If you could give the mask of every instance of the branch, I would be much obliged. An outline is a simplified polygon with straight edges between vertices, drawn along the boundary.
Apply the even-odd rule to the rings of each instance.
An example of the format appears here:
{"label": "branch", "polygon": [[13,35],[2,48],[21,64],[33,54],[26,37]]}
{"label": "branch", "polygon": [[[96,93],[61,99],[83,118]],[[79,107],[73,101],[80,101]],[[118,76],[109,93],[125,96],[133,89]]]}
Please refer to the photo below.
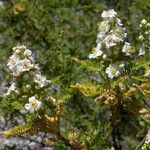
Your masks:
{"label": "branch", "polygon": [[145,136],[142,141],[139,143],[135,149],[135,150],[139,150],[143,145],[145,141],[145,137],[146,138]]}

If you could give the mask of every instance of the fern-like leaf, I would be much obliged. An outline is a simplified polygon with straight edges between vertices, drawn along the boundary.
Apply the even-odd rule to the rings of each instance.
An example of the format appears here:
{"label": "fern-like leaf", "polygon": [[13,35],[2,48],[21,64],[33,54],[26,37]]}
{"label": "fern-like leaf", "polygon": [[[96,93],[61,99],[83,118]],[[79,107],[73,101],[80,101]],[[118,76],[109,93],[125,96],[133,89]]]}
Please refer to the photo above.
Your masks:
{"label": "fern-like leaf", "polygon": [[141,85],[141,89],[143,93],[146,97],[150,98],[150,84],[147,84],[145,83]]}
{"label": "fern-like leaf", "polygon": [[69,87],[76,89],[77,89],[83,94],[86,96],[95,96],[101,94],[108,89],[103,88],[99,83],[99,85],[97,84],[95,84],[90,81],[84,81],[86,82],[78,83],[76,85],[72,85]]}
{"label": "fern-like leaf", "polygon": [[13,108],[17,110],[21,110],[25,108],[17,101],[14,101],[12,104]]}
{"label": "fern-like leaf", "polygon": [[76,58],[73,58],[76,62],[80,64],[80,68],[85,68],[90,71],[97,71],[95,72],[100,71],[101,71],[103,66],[102,67],[102,63],[100,62],[92,62],[88,60],[80,60]]}
{"label": "fern-like leaf", "polygon": [[42,115],[44,116],[39,116],[39,120],[32,125],[28,124],[22,125],[17,126],[10,129],[9,130],[0,132],[0,135],[4,136],[8,138],[10,137],[19,135],[24,134],[28,134],[33,135],[41,131],[41,132],[50,133],[59,133],[59,127],[60,123],[58,118],[56,117],[50,117],[46,115]]}
{"label": "fern-like leaf", "polygon": [[24,125],[20,125],[12,128],[6,131],[4,131],[0,132],[0,135],[4,136],[8,138],[12,136],[14,136],[26,133],[32,128],[30,125],[26,124]]}
{"label": "fern-like leaf", "polygon": [[138,58],[135,60],[133,62],[134,67],[133,68],[134,70],[138,70],[139,68],[144,67],[144,68],[148,66],[149,64],[150,66],[150,54],[146,54],[148,55],[140,56],[142,57]]}
{"label": "fern-like leaf", "polygon": [[145,82],[150,82],[150,77],[148,76],[132,76],[133,79],[138,81]]}
{"label": "fern-like leaf", "polygon": [[60,101],[62,101],[62,102],[67,100],[71,98],[73,95],[72,94],[72,90],[67,88],[63,89],[62,90],[59,94],[55,95],[55,98]]}

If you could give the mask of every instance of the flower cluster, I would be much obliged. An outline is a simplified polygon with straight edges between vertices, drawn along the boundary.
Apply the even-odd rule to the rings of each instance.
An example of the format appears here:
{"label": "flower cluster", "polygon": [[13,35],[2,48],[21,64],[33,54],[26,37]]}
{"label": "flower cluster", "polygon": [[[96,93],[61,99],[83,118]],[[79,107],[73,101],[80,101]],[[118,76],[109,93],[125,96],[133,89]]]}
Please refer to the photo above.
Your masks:
{"label": "flower cluster", "polygon": [[25,104],[25,108],[26,110],[31,112],[38,111],[42,104],[43,103],[35,98],[34,93],[31,88],[33,84],[34,86],[33,88],[39,89],[44,87],[49,83],[52,81],[48,80],[47,79],[45,76],[41,75],[40,69],[38,66],[38,64],[36,64],[32,55],[32,51],[26,48],[26,46],[22,45],[17,45],[17,46],[13,48],[13,52],[14,52],[10,58],[9,59],[7,65],[11,72],[13,77],[14,81],[10,86],[8,89],[6,94],[3,95],[6,96],[11,96],[11,94],[19,94],[19,92],[22,93],[19,90],[18,86],[17,88],[18,82],[17,78],[18,78],[21,76],[22,79],[26,78],[26,74],[28,77],[29,78],[24,80],[32,79],[31,80],[31,84],[30,86],[30,82],[26,81],[25,86],[24,86],[27,91],[32,91],[32,96],[31,93],[27,95],[29,96],[24,95],[23,97],[28,98],[29,101],[30,102]]}
{"label": "flower cluster", "polygon": [[150,39],[150,24],[147,20],[143,19],[141,22],[140,26],[141,32],[140,37],[139,35],[139,39],[141,42],[142,43],[139,51],[139,56],[146,54],[144,53],[149,53],[150,51],[150,41],[149,43]]}
{"label": "flower cluster", "polygon": [[13,50],[14,52],[12,56],[10,57],[8,62],[7,65],[11,71],[13,75],[14,76],[18,76],[22,73],[27,71],[31,71],[30,70],[37,67],[34,63],[34,60],[32,56],[32,52],[23,45],[21,45],[23,46],[19,45],[13,48]]}
{"label": "flower cluster", "polygon": [[17,93],[18,91],[16,89],[16,84],[14,83],[12,83],[9,88],[8,87],[7,93],[4,94],[4,96],[8,96],[13,92]]}
{"label": "flower cluster", "polygon": [[2,1],[0,1],[0,10],[4,8],[4,2]]}
{"label": "flower cluster", "polygon": [[[117,19],[117,13],[112,9],[108,11],[103,11],[102,15],[103,21],[98,24],[98,29],[99,33],[98,33],[96,42],[97,44],[96,48],[93,49],[93,53],[91,54],[89,54],[89,59],[94,58],[96,58],[102,55],[102,54],[104,55],[110,48],[115,46],[118,43],[123,42],[124,39],[127,35],[125,31],[126,30],[123,26],[123,25],[118,17]],[[103,50],[106,49],[105,51]]]}
{"label": "flower cluster", "polygon": [[[139,50],[139,54],[137,55],[141,56],[147,54],[149,54],[150,52],[150,24],[147,20],[143,19],[141,22],[140,26],[141,32],[140,37],[139,35],[139,39],[141,43],[141,45]],[[147,67],[145,68],[145,72],[144,76],[148,76],[150,75],[150,71],[149,67]]]}
{"label": "flower cluster", "polygon": [[[121,21],[117,16],[117,13],[112,9],[107,11],[103,11],[101,17],[102,15],[103,20],[98,24],[98,29],[99,33],[98,33],[96,42],[97,44],[96,48],[93,48],[93,52],[89,55],[89,59],[96,58],[102,56],[103,60],[106,60],[106,57],[110,62],[110,64],[105,68],[105,72],[108,76],[108,77],[112,79],[119,76],[124,69],[125,68],[121,66],[122,62],[120,61],[124,61],[124,66],[125,66],[126,63],[124,58],[128,57],[132,58],[139,57],[147,53],[148,54],[150,50],[150,24],[144,18],[141,22],[140,26],[142,30],[142,34],[138,38],[142,41],[142,45],[137,53],[134,47],[128,42],[125,39],[127,36],[126,30]],[[123,56],[122,59],[118,60],[118,62],[114,61],[114,56],[119,58],[121,54]],[[148,76],[150,73],[149,67],[147,71],[147,69],[145,69],[145,76]]]}
{"label": "flower cluster", "polygon": [[22,45],[19,45],[13,48],[14,54],[10,57],[8,62],[7,65],[12,73],[13,76],[15,77],[19,76],[24,72],[31,72],[32,70],[33,74],[33,81],[41,88],[45,86],[46,84],[50,82],[50,80],[47,80],[46,77],[42,76],[38,66],[39,65],[34,62],[34,58],[33,58],[31,50],[27,49],[26,46]]}
{"label": "flower cluster", "polygon": [[[121,52],[117,52],[119,47],[113,47],[116,46],[118,43],[120,48],[121,45],[121,47],[119,50],[122,49],[121,51],[125,56],[129,56],[130,57],[135,51],[135,50],[132,45],[128,42],[124,42],[126,37],[127,37],[126,29],[123,26],[120,19],[117,17],[117,13],[112,9],[111,10],[105,11],[103,11],[102,15],[103,21],[99,23],[98,31],[99,31],[98,35],[97,36],[97,41],[96,39],[97,44],[96,48],[93,49],[93,53],[91,54],[89,54],[89,59],[94,58],[98,58],[96,57],[102,56],[103,60],[104,59],[108,58],[113,52],[116,56]],[[124,68],[124,65],[126,65],[121,62],[118,63],[110,63],[108,67],[106,68],[105,72],[108,76],[111,79],[119,76]],[[116,55],[116,51],[117,53]]]}

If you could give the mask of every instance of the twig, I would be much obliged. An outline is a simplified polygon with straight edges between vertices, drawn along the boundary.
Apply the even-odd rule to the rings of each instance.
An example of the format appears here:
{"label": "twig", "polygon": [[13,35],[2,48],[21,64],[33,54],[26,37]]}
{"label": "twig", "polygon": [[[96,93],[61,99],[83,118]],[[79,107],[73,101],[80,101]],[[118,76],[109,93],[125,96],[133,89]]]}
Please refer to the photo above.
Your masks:
{"label": "twig", "polygon": [[139,143],[135,149],[135,150],[139,150],[143,145],[145,141],[145,136],[142,141]]}

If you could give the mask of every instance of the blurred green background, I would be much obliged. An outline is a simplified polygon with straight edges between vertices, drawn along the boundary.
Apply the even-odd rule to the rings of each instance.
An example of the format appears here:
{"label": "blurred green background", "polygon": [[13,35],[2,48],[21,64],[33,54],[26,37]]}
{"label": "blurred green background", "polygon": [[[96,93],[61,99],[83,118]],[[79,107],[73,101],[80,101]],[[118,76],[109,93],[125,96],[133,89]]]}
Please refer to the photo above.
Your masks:
{"label": "blurred green background", "polygon": [[[139,33],[139,24],[143,18],[150,20],[150,0],[5,0],[0,8],[0,75],[1,89],[9,80],[8,71],[6,65],[7,65],[7,61],[12,52],[12,47],[16,46],[18,42],[25,45],[32,50],[38,63],[40,64],[41,69],[46,76],[50,79],[55,77],[59,77],[59,86],[63,89],[69,87],[70,84],[77,83],[84,75],[84,73],[80,74],[77,70],[78,65],[74,61],[72,57],[75,57],[81,59],[86,59],[94,46],[96,45],[97,25],[101,20],[101,15],[102,11],[112,8],[117,12],[124,25],[127,29],[128,36],[128,40],[138,48],[137,42]],[[99,106],[95,106],[93,100],[84,99],[80,94],[76,94],[67,104],[67,108],[65,113],[69,119],[70,125],[66,125],[70,131],[70,126],[77,127],[78,131],[87,131],[91,136],[95,132],[97,133],[95,139],[99,139],[98,136],[104,137],[108,135],[102,131],[107,130],[107,126],[103,127],[103,123],[99,123],[101,116],[96,112],[100,111]],[[90,143],[94,150],[94,144],[100,145],[107,148],[107,143],[101,137],[101,141],[94,140],[93,143],[87,141],[87,145]],[[130,138],[126,137],[126,141],[129,149],[133,149],[137,143],[132,142]],[[58,149],[63,149],[63,147],[60,148],[58,144]],[[80,140],[84,139],[83,135]],[[101,111],[104,111],[104,107]]]}
{"label": "blurred green background", "polygon": [[71,82],[77,78],[75,73],[76,67],[71,57],[86,58],[91,50],[95,45],[96,38],[97,32],[97,25],[100,20],[101,22],[101,12],[106,9],[112,8],[116,10],[125,26],[128,30],[127,31],[132,42],[136,43],[138,31],[140,22],[142,18],[146,18],[148,20],[150,17],[150,5],[149,0],[82,0],[15,0],[4,1],[4,8],[1,8],[0,13],[0,58],[1,64],[5,63],[11,52],[11,48],[15,46],[18,43],[24,44],[33,50],[38,61],[44,72],[50,77],[61,76],[61,80],[63,84],[67,84]]}

